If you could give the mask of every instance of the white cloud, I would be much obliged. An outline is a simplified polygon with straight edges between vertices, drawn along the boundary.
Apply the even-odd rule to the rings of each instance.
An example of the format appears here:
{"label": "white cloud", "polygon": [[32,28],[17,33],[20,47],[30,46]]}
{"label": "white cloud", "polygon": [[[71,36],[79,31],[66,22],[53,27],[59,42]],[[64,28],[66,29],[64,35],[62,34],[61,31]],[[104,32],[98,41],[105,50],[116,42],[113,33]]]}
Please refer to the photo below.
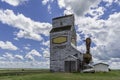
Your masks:
{"label": "white cloud", "polygon": [[13,6],[17,6],[26,2],[27,1],[29,0],[0,0],[3,2],[9,3],[8,4]]}
{"label": "white cloud", "polygon": [[48,0],[42,0],[42,4],[45,5],[50,1]]}
{"label": "white cloud", "polygon": [[41,33],[42,34],[46,36],[50,35],[49,34],[49,32],[52,26],[50,25],[52,24],[47,23],[34,21],[27,17],[26,17],[22,14],[16,14],[18,15],[14,14],[15,13],[11,10],[7,9],[8,10],[0,10],[0,21],[4,24],[8,24],[8,25],[19,29],[19,33],[18,31],[15,35],[19,38],[23,38],[35,40],[40,41],[44,38],[41,37]]}
{"label": "white cloud", "polygon": [[49,41],[44,41],[41,43],[45,46],[49,47],[50,45],[50,41],[48,40]]}
{"label": "white cloud", "polygon": [[50,56],[50,52],[48,50],[44,50],[43,53],[44,58],[49,58]]}
{"label": "white cloud", "polygon": [[31,55],[27,55],[24,57],[28,59],[28,61],[34,61],[35,60],[33,56]]}
{"label": "white cloud", "polygon": [[3,49],[13,50],[17,50],[18,48],[14,45],[11,43],[13,42],[7,41],[6,42],[0,41],[0,48]]}
{"label": "white cloud", "polygon": [[[58,0],[58,4],[60,8],[64,8],[65,9],[65,12],[64,13],[67,14],[67,13],[73,13],[79,16],[82,15],[83,16],[90,9],[90,7],[97,6],[99,2],[102,0],[87,0],[87,1],[84,1],[84,0]],[[66,12],[68,12],[66,13]],[[70,12],[69,12],[70,11]]]}
{"label": "white cloud", "polygon": [[[4,55],[0,56],[0,68],[45,68],[43,69],[49,68],[49,63],[50,65],[49,59],[45,59],[40,61],[37,61],[35,57],[38,56],[36,57],[41,57],[41,54],[37,51],[34,49],[32,50],[27,54],[26,55],[24,58],[23,55],[16,54],[6,53]],[[27,58],[29,60],[26,60]],[[26,59],[24,59],[25,57]]]}
{"label": "white cloud", "polygon": [[6,53],[2,56],[7,60],[11,61],[15,58],[14,57],[13,55],[9,53]]}
{"label": "white cloud", "polygon": [[54,0],[42,0],[42,4],[45,5],[47,5],[47,8],[50,15],[52,13],[51,10],[52,9],[51,4]]}
{"label": "white cloud", "polygon": [[50,52],[49,47],[46,48],[41,48],[41,49],[43,53],[43,57],[45,58],[49,58],[50,57],[50,53],[49,50]]}
{"label": "white cloud", "polygon": [[18,38],[23,38],[35,40],[40,41],[42,40],[42,37],[41,36],[37,34],[32,32],[29,32],[21,30],[16,34]]}
{"label": "white cloud", "polygon": [[40,57],[42,55],[36,50],[35,49],[31,50],[28,54],[29,55],[37,56]]}
{"label": "white cloud", "polygon": [[24,59],[22,55],[15,55],[14,57],[20,60],[23,60]]}
{"label": "white cloud", "polygon": [[26,44],[26,46],[30,47],[31,45],[30,44]]}
{"label": "white cloud", "polygon": [[34,49],[32,50],[26,54],[25,58],[29,59],[30,60],[35,60],[34,57],[36,56],[37,57],[41,57],[42,55],[36,50]]}
{"label": "white cloud", "polygon": [[85,53],[86,52],[86,48],[85,44],[81,44],[83,45],[77,46],[77,48],[81,53]]}
{"label": "white cloud", "polygon": [[49,3],[51,3],[55,0],[42,0],[42,4],[45,5]]}
{"label": "white cloud", "polygon": [[51,11],[51,5],[48,5],[48,8],[47,6],[49,14],[53,13]]}
{"label": "white cloud", "polygon": [[58,4],[60,8],[66,7],[65,6],[65,0],[58,0]]}
{"label": "white cloud", "polygon": [[104,10],[103,11],[104,8],[103,7],[99,7],[98,4],[100,4],[101,1],[106,2],[106,6],[109,7],[111,5],[113,4],[111,3],[115,3],[120,5],[120,1],[118,0],[85,0],[87,1],[81,0],[57,0],[59,8],[63,9],[61,8],[65,9],[64,12],[64,14],[74,14],[78,16],[83,16],[87,13],[89,12],[87,11],[92,11],[93,8],[98,8],[94,10],[92,14],[97,15],[102,15]]}
{"label": "white cloud", "polygon": [[113,62],[109,63],[112,65],[108,66],[113,69],[120,69],[120,62]]}
{"label": "white cloud", "polygon": [[45,58],[49,58],[50,56],[49,47],[50,49],[50,41],[48,40],[49,41],[44,41],[43,40],[42,45],[46,47],[47,48],[41,48],[41,49],[43,53],[43,57]]}
{"label": "white cloud", "polygon": [[17,38],[12,38],[17,41],[18,41],[20,40],[16,37]]}
{"label": "white cloud", "polygon": [[13,61],[20,60],[20,61],[24,59],[22,55],[14,54],[16,55],[14,55],[10,53],[7,52],[1,56],[0,59],[3,61]]}
{"label": "white cloud", "polygon": [[116,3],[120,5],[120,1],[118,0],[102,0],[108,4],[104,5],[108,7],[112,5],[112,3]]}
{"label": "white cloud", "polygon": [[2,56],[0,56],[0,61],[4,61],[6,59]]}
{"label": "white cloud", "polygon": [[30,50],[30,48],[26,46],[23,48],[26,50]]}
{"label": "white cloud", "polygon": [[27,62],[29,61],[24,62],[22,61],[15,61],[11,62],[7,61],[0,61],[0,66],[1,64],[0,68],[37,68],[41,69],[39,68],[46,69],[47,68],[48,70],[49,66],[49,61],[43,61],[45,62],[41,61],[31,61]]}
{"label": "white cloud", "polygon": [[90,9],[88,12],[88,14],[89,14],[94,18],[98,19],[100,17],[104,14],[105,8],[103,7],[97,7],[93,9]]}

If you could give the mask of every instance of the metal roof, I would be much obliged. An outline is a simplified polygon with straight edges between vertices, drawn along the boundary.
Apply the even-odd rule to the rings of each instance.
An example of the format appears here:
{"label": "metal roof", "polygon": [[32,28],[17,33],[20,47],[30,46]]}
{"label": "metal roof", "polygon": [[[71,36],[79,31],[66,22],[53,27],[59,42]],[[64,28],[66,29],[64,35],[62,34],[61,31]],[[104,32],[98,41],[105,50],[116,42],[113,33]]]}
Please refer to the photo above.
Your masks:
{"label": "metal roof", "polygon": [[70,30],[71,28],[71,26],[64,26],[64,27],[52,28],[52,31],[51,29],[50,33],[62,31]]}
{"label": "metal roof", "polygon": [[104,63],[98,63],[94,64],[94,66],[100,64],[101,64],[109,66],[108,64]]}

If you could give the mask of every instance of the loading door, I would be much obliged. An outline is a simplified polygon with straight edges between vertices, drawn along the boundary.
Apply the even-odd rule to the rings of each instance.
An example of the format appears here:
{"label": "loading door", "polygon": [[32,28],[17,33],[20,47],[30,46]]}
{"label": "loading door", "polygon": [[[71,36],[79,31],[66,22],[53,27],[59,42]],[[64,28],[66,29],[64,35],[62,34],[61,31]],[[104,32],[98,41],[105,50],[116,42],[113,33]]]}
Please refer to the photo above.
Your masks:
{"label": "loading door", "polygon": [[75,72],[76,70],[76,62],[74,61],[65,61],[65,72]]}

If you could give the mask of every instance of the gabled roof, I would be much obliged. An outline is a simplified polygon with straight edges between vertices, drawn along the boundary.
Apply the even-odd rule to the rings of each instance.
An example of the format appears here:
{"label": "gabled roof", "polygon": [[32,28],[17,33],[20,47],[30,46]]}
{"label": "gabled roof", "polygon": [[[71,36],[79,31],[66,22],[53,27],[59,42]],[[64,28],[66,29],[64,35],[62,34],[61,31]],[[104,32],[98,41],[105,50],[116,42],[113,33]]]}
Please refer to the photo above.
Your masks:
{"label": "gabled roof", "polygon": [[71,30],[71,26],[67,25],[69,26],[60,27],[56,28],[52,28],[52,31],[51,29],[50,33],[62,31]]}
{"label": "gabled roof", "polygon": [[70,59],[74,60],[77,60],[78,58],[72,55],[68,55],[70,56],[65,57],[66,62],[68,60],[72,60]]}
{"label": "gabled roof", "polygon": [[94,64],[94,66],[100,64],[101,64],[109,66],[108,64],[104,63],[98,63]]}

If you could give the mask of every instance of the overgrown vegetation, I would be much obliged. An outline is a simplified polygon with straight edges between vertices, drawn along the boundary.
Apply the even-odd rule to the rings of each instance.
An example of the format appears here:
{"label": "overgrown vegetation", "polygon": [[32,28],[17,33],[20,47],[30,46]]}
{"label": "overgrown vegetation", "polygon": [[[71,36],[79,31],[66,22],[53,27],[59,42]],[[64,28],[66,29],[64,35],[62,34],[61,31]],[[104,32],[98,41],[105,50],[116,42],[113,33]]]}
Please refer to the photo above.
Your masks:
{"label": "overgrown vegetation", "polygon": [[41,70],[37,69],[16,69],[12,70],[9,69],[5,70],[0,70],[0,80],[120,80],[120,71],[118,70],[113,70],[107,73],[100,72],[98,73],[50,73],[49,70],[44,70],[46,69]]}

